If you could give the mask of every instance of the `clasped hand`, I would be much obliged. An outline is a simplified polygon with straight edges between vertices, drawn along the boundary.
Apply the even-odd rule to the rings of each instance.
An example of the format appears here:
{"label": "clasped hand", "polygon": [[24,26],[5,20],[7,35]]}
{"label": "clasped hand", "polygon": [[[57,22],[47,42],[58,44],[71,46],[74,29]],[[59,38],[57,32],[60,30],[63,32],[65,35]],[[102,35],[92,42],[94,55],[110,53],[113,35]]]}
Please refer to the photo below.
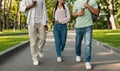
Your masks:
{"label": "clasped hand", "polygon": [[83,16],[85,14],[84,10],[81,10],[77,12],[78,17],[79,16]]}

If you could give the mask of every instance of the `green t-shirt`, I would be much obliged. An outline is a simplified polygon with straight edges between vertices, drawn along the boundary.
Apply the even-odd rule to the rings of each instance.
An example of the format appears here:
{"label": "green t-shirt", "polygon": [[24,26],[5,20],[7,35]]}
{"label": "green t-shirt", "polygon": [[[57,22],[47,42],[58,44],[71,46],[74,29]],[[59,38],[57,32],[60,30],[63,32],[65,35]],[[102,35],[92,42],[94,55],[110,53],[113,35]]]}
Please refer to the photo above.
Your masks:
{"label": "green t-shirt", "polygon": [[[83,11],[85,11],[85,14],[82,16],[80,16],[76,17],[76,23],[75,27],[77,28],[81,28],[93,25],[92,17],[90,12],[87,8]],[[83,7],[84,9],[84,0],[76,0],[74,4],[73,11],[73,12],[77,12],[81,10]],[[88,5],[89,3],[92,7],[97,8],[98,8],[98,6],[96,0],[89,0]]]}

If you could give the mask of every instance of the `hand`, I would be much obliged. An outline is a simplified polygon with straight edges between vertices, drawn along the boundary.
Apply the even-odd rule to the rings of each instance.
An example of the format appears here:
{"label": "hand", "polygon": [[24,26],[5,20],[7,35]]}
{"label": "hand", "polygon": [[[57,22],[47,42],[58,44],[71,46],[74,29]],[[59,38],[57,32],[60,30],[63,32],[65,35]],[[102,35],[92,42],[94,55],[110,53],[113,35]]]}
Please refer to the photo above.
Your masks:
{"label": "hand", "polygon": [[84,11],[83,9],[77,12],[78,17],[79,16],[83,16],[85,12]]}
{"label": "hand", "polygon": [[26,7],[26,11],[27,11],[36,6],[37,5],[37,1],[33,1],[32,4]]}
{"label": "hand", "polygon": [[48,26],[46,25],[44,25],[45,31],[48,31]]}

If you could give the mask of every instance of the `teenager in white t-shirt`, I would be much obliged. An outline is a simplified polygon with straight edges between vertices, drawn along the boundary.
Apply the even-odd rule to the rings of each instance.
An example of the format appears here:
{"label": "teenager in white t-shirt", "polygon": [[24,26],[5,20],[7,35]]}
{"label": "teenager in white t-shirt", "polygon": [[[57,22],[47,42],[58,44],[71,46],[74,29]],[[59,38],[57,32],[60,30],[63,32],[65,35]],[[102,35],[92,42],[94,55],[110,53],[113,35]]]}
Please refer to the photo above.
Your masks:
{"label": "teenager in white t-shirt", "polygon": [[24,10],[21,10],[27,12],[27,21],[29,34],[30,42],[31,53],[33,62],[33,65],[39,65],[38,56],[43,57],[43,48],[46,41],[46,31],[48,30],[47,23],[46,23],[48,19],[47,16],[45,1],[46,0],[22,0],[24,1],[20,3],[24,3],[23,8],[21,8],[23,7],[19,8]]}

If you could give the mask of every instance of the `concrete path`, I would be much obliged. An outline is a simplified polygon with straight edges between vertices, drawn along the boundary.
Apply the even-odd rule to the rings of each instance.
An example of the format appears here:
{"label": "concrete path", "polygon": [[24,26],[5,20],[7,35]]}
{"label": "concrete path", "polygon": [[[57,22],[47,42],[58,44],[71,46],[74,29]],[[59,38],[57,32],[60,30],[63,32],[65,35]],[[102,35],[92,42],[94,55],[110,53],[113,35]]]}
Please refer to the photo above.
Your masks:
{"label": "concrete path", "polygon": [[[32,60],[31,58],[29,46],[28,46],[23,49],[22,49],[16,53],[12,55],[11,56],[0,63],[0,71],[89,71],[87,70],[86,70],[84,64],[84,60],[81,61],[83,62],[77,63],[75,60],[75,54],[74,50],[75,42],[75,33],[71,32],[68,32],[68,37],[66,46],[65,51],[64,50],[62,57],[63,55],[63,59],[64,61],[60,63],[59,64],[56,60],[56,54],[54,45],[54,41],[52,32],[48,32],[47,42],[45,46],[44,53],[44,58],[38,60],[40,60],[40,65],[36,66],[33,66],[32,64]],[[92,56],[92,60],[91,62],[94,68],[92,70],[88,70],[91,71],[120,71],[120,54],[118,53],[116,53],[112,51],[97,44],[94,44],[93,42]],[[84,59],[84,48],[82,48],[82,59]]]}

